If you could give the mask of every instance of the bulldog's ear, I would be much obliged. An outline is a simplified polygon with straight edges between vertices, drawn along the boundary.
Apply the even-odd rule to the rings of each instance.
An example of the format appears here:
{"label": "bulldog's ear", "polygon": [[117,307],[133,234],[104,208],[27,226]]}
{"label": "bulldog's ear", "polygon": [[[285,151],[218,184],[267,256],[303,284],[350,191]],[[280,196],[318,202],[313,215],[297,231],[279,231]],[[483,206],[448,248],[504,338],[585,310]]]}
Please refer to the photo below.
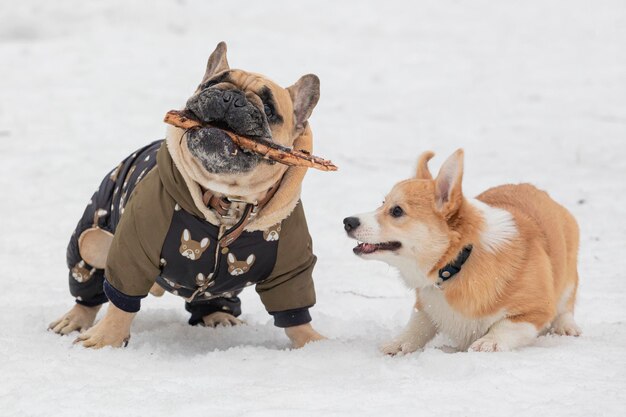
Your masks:
{"label": "bulldog's ear", "polygon": [[432,176],[429,170],[428,165],[429,160],[433,158],[435,154],[431,151],[427,151],[422,153],[418,159],[417,167],[416,172],[416,179],[432,180]]}
{"label": "bulldog's ear", "polygon": [[313,74],[308,74],[303,76],[293,85],[287,88],[291,97],[293,104],[296,130],[302,130],[306,126],[306,122],[310,116],[318,101],[320,96],[320,82],[318,77]]}
{"label": "bulldog's ear", "polygon": [[227,59],[226,52],[227,54],[227,48],[226,43],[222,41],[218,44],[213,52],[209,57],[205,73],[201,82],[202,84],[214,75],[222,71],[230,69]]}
{"label": "bulldog's ear", "polygon": [[464,155],[463,149],[458,149],[443,164],[435,180],[435,197],[437,208],[447,220],[458,210],[463,200],[462,189],[463,163]]}

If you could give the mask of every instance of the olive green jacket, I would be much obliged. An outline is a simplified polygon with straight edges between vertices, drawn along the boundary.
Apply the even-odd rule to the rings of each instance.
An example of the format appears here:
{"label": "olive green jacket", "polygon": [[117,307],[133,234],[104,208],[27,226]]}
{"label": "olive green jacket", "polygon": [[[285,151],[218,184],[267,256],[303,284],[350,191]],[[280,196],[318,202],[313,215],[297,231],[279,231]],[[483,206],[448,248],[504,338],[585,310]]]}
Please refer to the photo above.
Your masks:
{"label": "olive green jacket", "polygon": [[245,286],[254,284],[268,312],[275,313],[302,309],[315,305],[315,294],[312,273],[316,261],[302,205],[298,204],[291,214],[279,224],[266,231],[245,232],[227,248],[221,250],[217,244],[219,228],[206,221],[195,205],[182,176],[174,164],[165,144],[157,152],[156,165],[136,186],[125,206],[120,220],[116,227],[105,270],[105,293],[114,304],[122,298],[118,307],[125,309],[124,296],[131,300],[145,297],[156,282],[167,290],[192,302],[218,297],[241,290]]}

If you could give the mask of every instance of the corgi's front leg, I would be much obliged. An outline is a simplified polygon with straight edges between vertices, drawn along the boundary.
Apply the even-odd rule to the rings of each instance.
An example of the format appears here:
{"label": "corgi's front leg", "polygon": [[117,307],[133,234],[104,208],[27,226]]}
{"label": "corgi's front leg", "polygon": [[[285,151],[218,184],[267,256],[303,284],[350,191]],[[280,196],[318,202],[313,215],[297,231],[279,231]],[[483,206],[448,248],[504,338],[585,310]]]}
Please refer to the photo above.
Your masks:
{"label": "corgi's front leg", "polygon": [[100,321],[77,337],[74,343],[79,343],[88,348],[101,348],[107,346],[117,347],[126,346],[130,337],[130,327],[136,313],[131,313],[121,310],[111,302],[104,317]]}
{"label": "corgi's front leg", "polygon": [[532,343],[538,335],[538,331],[534,324],[523,321],[515,321],[508,319],[504,319],[493,324],[487,333],[482,337],[477,340],[469,346],[469,351],[484,352],[509,351]]}
{"label": "corgi's front leg", "polygon": [[415,309],[412,314],[410,319],[405,328],[399,336],[381,347],[381,351],[388,355],[407,354],[423,348],[429,341],[433,339],[437,332],[436,326],[427,314],[420,310]]}

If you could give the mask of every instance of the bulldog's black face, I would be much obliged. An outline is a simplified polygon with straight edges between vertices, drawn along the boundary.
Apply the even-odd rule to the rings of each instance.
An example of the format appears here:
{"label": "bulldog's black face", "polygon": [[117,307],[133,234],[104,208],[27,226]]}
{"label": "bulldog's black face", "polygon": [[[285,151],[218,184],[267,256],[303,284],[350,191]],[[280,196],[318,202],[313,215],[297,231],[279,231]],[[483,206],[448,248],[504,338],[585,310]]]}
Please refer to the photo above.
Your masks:
{"label": "bulldog's black face", "polygon": [[[253,138],[263,138],[272,141],[272,134],[269,124],[268,117],[269,107],[258,99],[259,104],[255,105],[247,98],[245,93],[232,84],[233,80],[229,79],[229,70],[200,85],[198,92],[187,101],[186,108],[191,112],[201,121],[212,125],[217,128],[205,128],[189,131],[187,141],[189,150],[201,161],[208,173],[224,173],[247,172],[253,169],[264,160],[261,156],[255,154],[242,152],[221,129],[225,129],[238,135]],[[259,108],[262,103],[264,108]]]}

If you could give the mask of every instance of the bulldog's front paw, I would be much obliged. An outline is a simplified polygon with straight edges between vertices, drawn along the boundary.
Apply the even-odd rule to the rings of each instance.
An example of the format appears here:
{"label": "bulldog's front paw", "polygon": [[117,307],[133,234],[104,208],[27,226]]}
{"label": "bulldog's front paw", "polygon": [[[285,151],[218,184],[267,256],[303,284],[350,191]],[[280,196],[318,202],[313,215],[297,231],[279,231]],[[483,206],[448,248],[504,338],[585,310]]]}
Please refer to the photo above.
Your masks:
{"label": "bulldog's front paw", "polygon": [[98,349],[106,346],[119,347],[126,346],[130,338],[130,329],[135,313],[128,313],[118,308],[111,304],[108,309],[106,314],[102,320],[86,331],[82,332],[74,341],[75,344],[81,344],[85,347]]}
{"label": "bulldog's front paw", "polygon": [[326,339],[327,338],[320,334],[308,323],[307,324],[289,327],[285,329],[285,333],[290,339],[294,348],[302,348],[305,344]]}
{"label": "bulldog's front paw", "polygon": [[79,331],[86,330],[92,326],[94,322],[101,305],[92,307],[88,307],[80,304],[75,304],[69,311],[60,318],[50,323],[48,329],[58,334],[66,335],[74,331]]}
{"label": "bulldog's front paw", "polygon": [[408,336],[403,335],[385,344],[380,348],[381,352],[387,355],[393,356],[398,355],[402,355],[412,353],[422,348],[423,347],[417,338],[408,337]]}
{"label": "bulldog's front paw", "polygon": [[206,327],[216,327],[220,326],[227,327],[245,324],[245,322],[232,315],[228,313],[222,312],[216,312],[203,317],[203,322]]}

